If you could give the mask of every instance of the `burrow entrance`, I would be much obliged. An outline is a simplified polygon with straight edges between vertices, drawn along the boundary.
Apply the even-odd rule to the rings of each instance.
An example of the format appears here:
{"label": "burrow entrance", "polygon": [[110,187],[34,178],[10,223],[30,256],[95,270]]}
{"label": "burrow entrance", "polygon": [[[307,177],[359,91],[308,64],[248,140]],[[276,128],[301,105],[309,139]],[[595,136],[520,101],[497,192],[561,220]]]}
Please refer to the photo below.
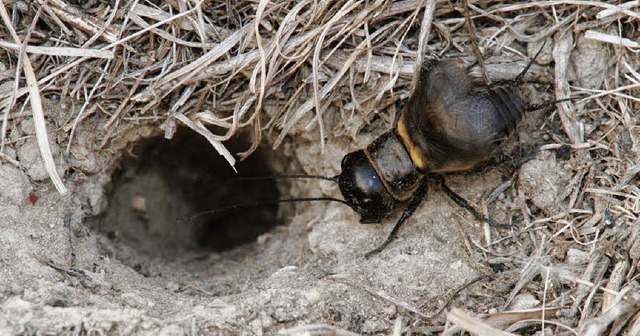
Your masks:
{"label": "burrow entrance", "polygon": [[[247,159],[236,164],[237,174],[230,166],[213,148],[204,137],[190,130],[180,129],[170,141],[160,136],[142,140],[127,153],[114,171],[108,196],[109,204],[99,220],[98,230],[115,243],[127,245],[147,257],[175,258],[187,253],[195,252],[225,251],[244,244],[255,242],[257,237],[283,223],[278,214],[278,204],[248,206],[202,214],[231,205],[248,205],[267,200],[276,200],[280,198],[278,186],[274,180],[241,180],[242,177],[265,176],[275,174],[274,168],[277,152],[270,149],[259,149]],[[233,153],[248,149],[246,141],[235,139],[224,144]]]}

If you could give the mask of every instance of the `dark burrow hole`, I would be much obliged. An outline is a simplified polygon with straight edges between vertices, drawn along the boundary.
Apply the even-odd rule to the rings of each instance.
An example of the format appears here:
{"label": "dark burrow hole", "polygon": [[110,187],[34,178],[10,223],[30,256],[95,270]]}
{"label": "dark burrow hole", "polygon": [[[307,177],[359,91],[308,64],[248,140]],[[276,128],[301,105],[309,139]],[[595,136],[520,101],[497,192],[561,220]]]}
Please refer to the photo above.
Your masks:
{"label": "dark burrow hole", "polygon": [[[272,201],[281,198],[275,180],[243,181],[237,179],[243,177],[273,175],[274,158],[277,153],[270,149],[259,149],[246,160],[236,163],[237,174],[223,157],[219,155],[203,136],[186,129],[180,129],[171,141],[159,136],[142,140],[126,154],[113,174],[108,198],[109,204],[99,220],[98,230],[114,242],[125,244],[144,254],[154,257],[175,257],[187,252],[225,251],[244,244],[255,242],[257,237],[280,224],[277,204],[257,206],[251,204],[261,201]],[[250,145],[241,139],[225,142],[226,147],[233,153],[247,149]],[[249,205],[200,216],[196,214],[224,207],[230,205]]]}

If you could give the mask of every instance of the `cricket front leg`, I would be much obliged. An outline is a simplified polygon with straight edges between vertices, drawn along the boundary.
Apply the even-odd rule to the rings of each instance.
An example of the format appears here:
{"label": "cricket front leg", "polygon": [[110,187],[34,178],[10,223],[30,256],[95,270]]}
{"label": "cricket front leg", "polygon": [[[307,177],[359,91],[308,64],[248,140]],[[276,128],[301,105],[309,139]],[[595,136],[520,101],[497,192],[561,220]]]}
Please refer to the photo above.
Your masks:
{"label": "cricket front leg", "polygon": [[397,222],[385,241],[380,245],[376,248],[370,251],[365,254],[365,258],[369,259],[368,258],[381,252],[395,239],[400,228],[409,217],[411,217],[424,198],[427,192],[428,188],[428,179],[423,179],[422,183],[418,188]]}

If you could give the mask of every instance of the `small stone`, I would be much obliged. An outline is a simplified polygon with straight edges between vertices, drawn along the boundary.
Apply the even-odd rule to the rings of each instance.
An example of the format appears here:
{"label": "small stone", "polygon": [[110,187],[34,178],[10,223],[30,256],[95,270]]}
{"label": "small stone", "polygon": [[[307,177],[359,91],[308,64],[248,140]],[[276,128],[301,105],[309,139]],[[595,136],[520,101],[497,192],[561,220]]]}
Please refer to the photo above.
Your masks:
{"label": "small stone", "polygon": [[9,294],[14,295],[22,295],[23,291],[23,289],[19,284],[14,282],[9,285],[9,289],[8,290]]}
{"label": "small stone", "polygon": [[254,320],[250,322],[250,325],[252,333],[259,336],[263,335],[263,328],[260,319],[254,319]]}
{"label": "small stone", "polygon": [[20,124],[20,129],[27,135],[34,135],[35,133],[35,125],[33,119],[24,119]]}
{"label": "small stone", "polygon": [[513,300],[509,306],[509,310],[515,310],[515,311],[531,309],[540,306],[540,301],[536,299],[534,295],[527,293],[519,294],[515,296]]}
{"label": "small stone", "polygon": [[168,325],[161,329],[159,335],[164,336],[179,336],[186,335],[185,331],[184,331],[183,327],[177,325],[171,324],[172,325]]}
{"label": "small stone", "polygon": [[572,248],[567,251],[567,252],[565,261],[569,264],[578,265],[583,265],[587,263],[589,258],[589,253],[576,249]]}
{"label": "small stone", "polygon": [[176,292],[180,289],[180,285],[178,283],[171,281],[167,283],[165,287],[166,287],[166,289],[172,292]]}
{"label": "small stone", "polygon": [[26,175],[19,169],[9,164],[0,164],[0,181],[2,181],[0,188],[0,199],[5,201],[2,203],[18,204],[25,202],[27,202],[30,189],[29,181]]}

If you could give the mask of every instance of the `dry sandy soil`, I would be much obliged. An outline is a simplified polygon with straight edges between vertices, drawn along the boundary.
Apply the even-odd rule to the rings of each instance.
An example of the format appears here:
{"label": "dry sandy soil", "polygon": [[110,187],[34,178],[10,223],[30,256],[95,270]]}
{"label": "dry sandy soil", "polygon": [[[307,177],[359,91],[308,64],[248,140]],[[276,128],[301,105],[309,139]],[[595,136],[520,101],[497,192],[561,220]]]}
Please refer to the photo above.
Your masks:
{"label": "dry sandy soil", "polygon": [[[6,137],[0,157],[0,334],[160,334],[164,335],[235,334],[434,334],[466,330],[488,335],[498,329],[523,334],[617,333],[639,331],[638,263],[640,259],[638,164],[640,157],[638,102],[638,56],[625,54],[624,47],[586,40],[581,30],[574,43],[552,33],[533,69],[530,82],[517,89],[535,104],[552,99],[561,61],[570,69],[569,79],[574,86],[606,90],[632,85],[613,94],[608,91],[582,92],[582,97],[605,92],[600,96],[565,103],[565,107],[528,112],[515,132],[499,149],[510,158],[497,166],[446,177],[448,185],[497,222],[511,224],[509,228],[497,228],[478,221],[450,200],[434,183],[421,205],[386,250],[366,260],[363,255],[385,239],[401,212],[390,215],[379,225],[361,225],[356,212],[337,202],[251,205],[257,202],[281,198],[326,196],[341,197],[337,186],[326,180],[238,180],[239,176],[306,173],[333,176],[339,173],[342,156],[363,147],[391,127],[393,118],[408,95],[408,77],[397,92],[386,92],[391,107],[370,114],[352,113],[354,107],[334,104],[323,111],[325,136],[321,140],[314,114],[306,114],[285,133],[264,131],[258,150],[236,166],[237,175],[206,139],[166,113],[127,119],[106,133],[104,127],[113,115],[94,111],[76,122],[83,103],[50,92],[43,100],[49,142],[56,168],[69,192],[61,196],[52,183],[42,161],[30,106],[7,117]],[[491,78],[514,78],[542,44],[509,41],[520,54],[486,59]],[[249,148],[255,134],[245,130],[224,143],[233,155]],[[1,60],[3,74],[15,74],[15,53]],[[444,37],[450,13],[441,14],[437,33]],[[470,66],[474,59],[467,44],[461,61]],[[273,117],[278,109],[264,103],[265,116]],[[627,30],[630,18],[621,13],[620,26]],[[171,125],[177,126],[171,140],[164,139]],[[11,92],[13,81],[6,81],[1,92]],[[250,73],[238,90],[247,89]]]}

